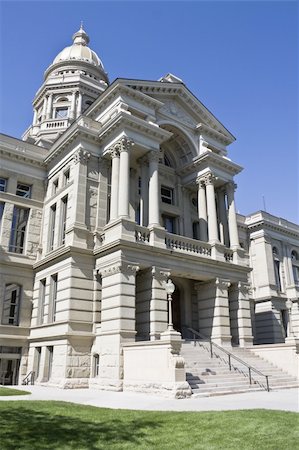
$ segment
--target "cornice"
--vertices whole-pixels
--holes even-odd
[[[224,169],[228,172],[233,175],[240,173],[243,169],[241,166],[222,156],[216,154],[210,151],[208,151],[201,155],[190,163],[185,166],[177,171],[181,175],[186,175],[200,169],[200,166],[206,163],[211,163],[215,167],[222,169]]]
[[[4,157],[18,161],[26,162],[28,164],[42,168],[44,167],[44,159],[46,151],[45,149],[26,143],[26,141],[20,141],[8,136],[0,135],[0,154]],[[44,154],[40,156],[39,152]],[[36,155],[34,152],[36,149]]]
[[[170,138],[172,134],[166,130],[163,129],[144,120],[127,113],[126,111],[118,111],[120,112],[109,121],[104,124],[99,134],[99,142],[101,142],[105,139],[116,130],[119,126],[125,126],[129,127],[134,130],[138,131],[144,134],[149,135],[161,143]]]
[[[162,106],[164,104],[158,100],[157,100],[131,88],[123,84],[122,80],[116,79],[99,97],[88,109],[85,113],[87,117],[93,118],[100,113],[105,109],[107,104],[111,103],[114,98],[122,94],[128,95],[130,97],[135,100],[137,99],[140,103],[146,104],[152,108],[156,109]]]
[[[199,132],[209,136],[213,138],[218,141],[222,142],[224,145],[228,145],[232,142],[230,138],[229,140],[224,134],[205,124],[201,123],[200,123],[196,126],[196,130]]]
[[[299,228],[298,231],[297,231],[281,226],[281,225],[268,222],[263,219],[260,219],[260,220],[252,224],[246,224],[248,229],[249,233],[253,233],[260,230],[268,230],[277,232],[281,234],[287,235],[294,238],[299,239]]]

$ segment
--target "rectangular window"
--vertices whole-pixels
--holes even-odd
[[[163,203],[172,204],[174,204],[174,192],[172,188],[164,187],[166,186],[161,186],[161,199]]]
[[[54,322],[55,322],[56,318],[57,298],[58,275],[54,273],[51,277],[50,284],[50,293],[49,312],[49,323]]]
[[[56,108],[55,113],[55,118],[60,119],[62,119],[67,118],[68,114],[68,108]]]
[[[3,178],[0,178],[0,192],[6,192],[7,186],[7,179]]]
[[[39,292],[39,300],[38,319],[38,324],[43,324],[44,322],[44,317],[45,303],[46,285],[46,279],[42,279],[41,281],[40,279]]]
[[[56,204],[55,204],[50,207],[50,220],[49,239],[49,251],[53,250],[54,246],[55,233],[56,217]]]
[[[5,203],[1,202],[0,203],[0,224],[1,226],[2,218],[4,210]]]
[[[280,261],[278,260],[274,260],[274,265],[275,277],[276,285],[279,291],[282,291],[282,287],[280,273]]]
[[[14,284],[7,284],[5,287],[5,292],[3,305],[2,324],[5,325],[12,325],[17,326],[19,323],[19,311],[21,291],[21,286]]]
[[[63,181],[64,185],[67,185],[69,183],[70,179],[70,169],[68,169],[64,172],[63,177]]]
[[[14,206],[11,231],[9,247],[9,251],[12,252],[22,254],[24,251],[25,243],[26,231],[29,215],[29,209],[22,208]]]
[[[165,229],[170,233],[175,233],[175,218],[170,216],[163,216],[163,224]]]
[[[58,177],[57,179],[53,181],[52,190],[52,195],[55,195],[57,193],[59,185],[59,182]]]
[[[31,186],[29,185],[18,183],[17,186],[16,195],[22,197],[26,198],[30,198],[31,196]]]
[[[60,240],[60,244],[63,245],[65,244],[65,235],[66,227],[67,213],[68,195],[61,200],[61,221],[60,234],[61,232]]]

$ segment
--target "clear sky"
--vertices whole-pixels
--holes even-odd
[[[298,223],[298,1],[292,1],[145,1],[18,1],[1,1],[1,8],[0,127],[2,132],[19,138],[32,121],[32,100],[43,79],[43,73],[61,49],[71,44],[71,36],[79,28],[81,19],[91,40],[90,46],[101,58],[111,81],[118,77],[155,80],[170,72],[181,78],[189,88],[238,139],[229,148],[229,156],[245,169],[236,179],[238,186],[236,197],[239,213],[247,214],[263,208],[263,196],[267,211]]]

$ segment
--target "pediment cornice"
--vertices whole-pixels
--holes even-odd
[[[216,167],[220,169],[223,169],[227,172],[234,176],[241,172],[243,168],[239,165],[224,157],[209,151],[201,155],[190,163],[178,170],[179,175],[186,175],[201,169],[203,165],[208,165],[212,167]]]
[[[145,93],[149,96],[153,95],[168,96],[172,97],[174,96],[180,99],[192,113],[199,116],[199,121],[203,121],[209,128],[213,129],[223,136],[223,139],[226,139],[227,144],[234,142],[235,138],[221,123],[191,92],[183,83],[163,83],[156,81],[126,80],[121,80],[133,89],[137,91]]]

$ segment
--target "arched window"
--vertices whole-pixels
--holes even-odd
[[[273,260],[274,266],[275,280],[277,288],[280,292],[282,289],[281,279],[280,272],[280,260],[278,251],[276,247],[273,247],[272,251],[273,253]]]
[[[292,266],[293,272],[294,284],[297,285],[299,284],[299,258],[298,254],[294,249],[291,253]]]
[[[97,377],[99,374],[99,363],[100,359],[99,358],[99,354],[94,354],[93,357],[93,377]]]

